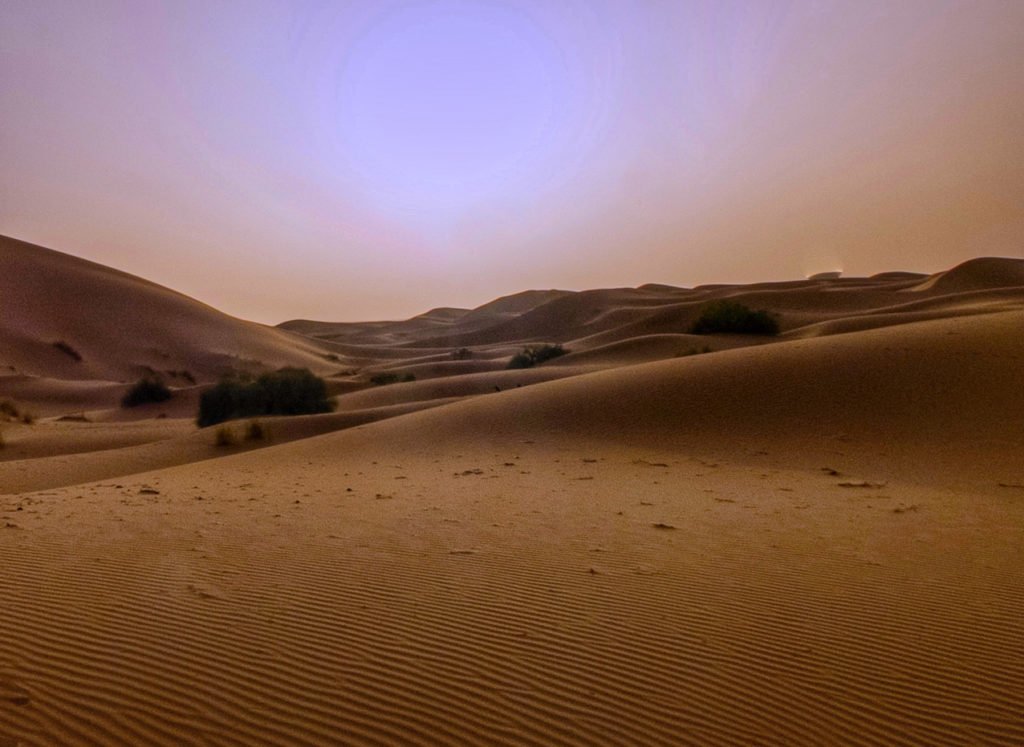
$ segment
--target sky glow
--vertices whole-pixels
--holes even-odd
[[[0,8],[0,232],[69,252],[152,279],[243,317],[272,322],[298,317],[339,320],[408,316],[438,305],[473,305],[525,288],[588,288],[658,282],[678,284],[791,278],[841,267],[849,274],[896,269],[939,270],[979,253],[1020,256],[1024,233],[1024,2],[652,2],[597,0],[276,0],[155,2],[7,0]]]

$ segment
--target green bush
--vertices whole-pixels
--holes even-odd
[[[159,378],[145,377],[136,382],[121,400],[122,407],[129,408],[144,404],[164,402],[172,398],[172,392]]]
[[[263,374],[255,380],[233,377],[224,378],[216,385],[202,394],[197,422],[201,428],[235,418],[265,415],[290,415],[328,412],[333,409],[328,399],[325,382],[307,369],[283,368],[275,372]]]
[[[775,317],[766,310],[753,310],[738,302],[727,300],[718,300],[703,306],[700,315],[690,327],[691,334],[705,334],[728,333],[775,336],[779,333],[779,326]]]
[[[565,354],[569,352],[559,345],[550,345],[527,347],[521,352],[512,357],[507,367],[509,369],[522,369],[529,368]]]

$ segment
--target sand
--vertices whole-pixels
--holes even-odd
[[[287,333],[253,325],[248,333],[327,366],[339,409],[327,415],[265,420],[271,438],[220,449],[180,411],[127,413],[102,396],[87,407],[61,393],[109,386],[118,363],[100,363],[105,328],[93,330],[96,378],[74,378],[75,370],[29,370],[30,351],[10,354],[11,379],[44,414],[32,425],[5,423],[0,472],[0,744],[1019,744],[1024,742],[1024,348],[1024,261],[982,258],[929,278],[904,273],[776,284],[520,294],[475,310],[439,309],[406,321],[365,324],[289,323]],[[778,313],[784,333],[774,340],[686,334],[700,302],[731,296]],[[571,354],[527,371],[505,371],[504,362],[526,343],[562,342]],[[383,370],[417,372],[417,381],[374,387],[367,378]],[[206,382],[200,377],[167,405],[186,409]],[[92,422],[56,420],[75,406]],[[460,346],[474,347],[469,359],[451,360]],[[196,360],[209,359],[200,335]],[[186,356],[174,363],[205,370]]]

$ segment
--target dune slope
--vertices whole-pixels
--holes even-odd
[[[10,238],[0,236],[0,297],[4,306],[0,321],[0,370],[13,375],[84,381],[128,381],[157,371],[175,385],[189,385],[189,377],[209,382],[226,370],[260,366],[303,365],[323,368],[325,361],[310,341],[277,329],[233,318],[204,304],[140,278],[81,259]],[[0,395],[4,394],[0,376]]]
[[[20,743],[287,744],[1018,744],[1024,741],[1024,621],[1024,475],[1019,456],[1024,451],[1023,312],[1012,310],[783,342],[579,374],[238,455],[95,483],[0,497],[0,598],[5,603],[0,649],[0,736]]]

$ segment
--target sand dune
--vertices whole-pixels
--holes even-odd
[[[910,289],[916,292],[947,293],[960,293],[965,291],[992,288],[1014,287],[1019,288],[1024,287],[1024,260],[1005,258],[976,258],[965,262],[947,271],[935,274],[920,284]]]
[[[1024,293],[1019,260],[985,258],[927,278],[909,273],[693,289],[651,285],[638,289],[518,294],[477,310],[437,309],[408,321],[364,324],[288,323],[299,350],[330,366],[339,410],[325,415],[265,419],[273,438],[224,449],[186,420],[5,423],[0,475],[0,744],[907,744],[1024,744],[1024,573],[1024,336]],[[735,298],[779,314],[784,332],[776,338],[686,333],[701,304],[715,298]],[[52,416],[73,404],[98,418],[119,416],[105,404],[121,385],[100,378],[75,381],[20,372],[5,384],[26,399],[53,390]],[[571,352],[530,370],[504,370],[506,359],[527,342],[562,342]],[[417,372],[414,382],[372,387],[367,378],[380,371]]]
[[[186,372],[198,380],[213,380],[228,368],[251,368],[258,362],[264,365],[302,365],[323,368],[325,364],[318,347],[280,330],[236,319],[154,283],[64,254],[0,236],[0,297],[5,305],[0,323],[0,367],[11,373],[68,380],[132,381],[153,370],[181,384],[189,383],[172,372]],[[64,343],[64,351],[54,343]]]

